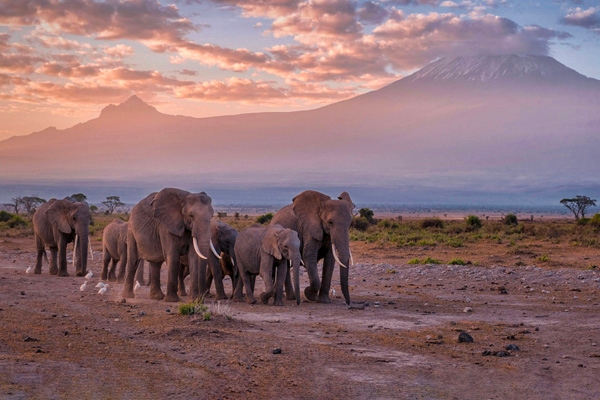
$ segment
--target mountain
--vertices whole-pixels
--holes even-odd
[[[529,200],[550,199],[559,192],[567,196],[579,188],[600,192],[597,155],[600,150],[600,81],[583,76],[550,57],[517,55],[439,59],[413,74],[380,89],[314,110],[284,113],[260,113],[204,118],[165,115],[135,96],[121,104],[106,106],[97,118],[61,131],[53,128],[0,142],[0,181],[7,183],[84,182],[88,185],[107,183],[144,186],[218,187],[245,190],[266,186],[318,187],[325,186],[360,188],[365,193],[376,187],[388,193],[388,198],[400,203],[404,199],[450,201],[458,195],[465,201],[498,197]]]

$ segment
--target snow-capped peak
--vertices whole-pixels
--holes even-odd
[[[429,64],[405,79],[411,81],[425,80],[430,81],[461,81],[484,82],[530,78],[547,80],[562,79],[585,78],[584,76],[558,62],[553,57],[530,55],[513,55],[468,56],[453,58],[443,58]]]

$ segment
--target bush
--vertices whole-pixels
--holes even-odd
[[[0,210],[0,222],[6,222],[13,218],[13,215],[9,213],[6,211],[2,210],[1,212]]]
[[[268,224],[272,219],[274,215],[272,214],[274,213],[268,213],[258,217],[256,221],[261,224]]]
[[[359,231],[364,232],[369,228],[370,224],[366,218],[362,217],[354,217],[351,226],[355,229]]]
[[[503,220],[504,224],[507,225],[518,225],[518,219],[516,215],[511,213],[511,214],[506,215]]]
[[[428,228],[437,228],[442,229],[444,228],[444,224],[442,220],[438,218],[426,218],[421,221],[421,228],[425,229]]]
[[[577,225],[584,226],[588,224],[588,223],[592,219],[583,217],[577,220]]]
[[[467,230],[471,231],[476,230],[482,227],[482,222],[480,218],[476,216],[473,215],[469,215],[466,219]]]
[[[595,213],[591,219],[590,218],[589,225],[592,226],[594,229],[599,230],[600,230],[600,213]]]
[[[10,228],[21,227],[27,227],[27,221],[22,217],[18,215],[13,215],[12,217],[7,223]]]

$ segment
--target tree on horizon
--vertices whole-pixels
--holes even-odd
[[[578,195],[573,198],[565,198],[559,201],[562,204],[570,210],[574,215],[576,220],[578,220],[585,217],[586,210],[590,207],[596,206],[596,199],[592,199],[587,196]]]
[[[116,208],[124,205],[125,203],[121,202],[120,197],[118,196],[107,196],[105,201],[101,202],[107,207],[108,214],[112,214]]]

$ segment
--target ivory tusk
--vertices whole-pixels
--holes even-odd
[[[91,244],[91,239],[90,241],[88,237],[89,250],[91,257],[92,260],[94,260],[93,251]]]
[[[334,244],[332,244],[332,248],[333,254],[335,260],[341,267],[348,268],[348,267],[341,262],[338,257],[337,251]]]
[[[354,266],[354,263],[351,251],[349,251],[350,257],[350,265],[353,266]]]
[[[210,248],[213,254],[220,260],[223,258],[219,255],[221,254],[217,254],[217,252],[213,244],[211,239],[210,242]]]
[[[73,255],[72,260],[73,265],[75,265],[76,259],[76,250],[78,239],[78,235],[76,234],[74,241],[73,251]]]
[[[303,266],[305,266],[305,264],[301,258],[300,260],[300,264]]]
[[[194,236],[193,239],[193,245],[196,252],[198,256],[202,259],[206,260],[207,258],[201,252],[198,246],[197,240]]]

